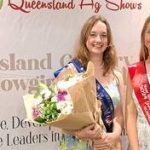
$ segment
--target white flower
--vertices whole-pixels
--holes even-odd
[[[40,104],[43,100],[41,96],[38,96],[38,98],[37,96],[33,102],[33,105],[36,106]]]
[[[67,101],[67,102],[64,108],[62,109],[61,114],[70,114],[72,112],[73,106],[71,101]]]
[[[60,89],[66,89],[74,85],[79,81],[82,80],[83,76],[82,78],[82,74],[78,75],[76,75],[72,77],[71,77],[67,80],[62,80],[57,83],[57,88]]]
[[[56,104],[57,109],[62,110],[65,106],[65,101],[60,101],[57,103]]]
[[[73,109],[73,105],[71,100],[67,100],[65,101],[61,101],[57,103],[56,104],[57,110],[58,108],[61,112],[61,114],[70,114],[71,113]]]
[[[68,93],[65,97],[65,101],[70,101],[71,99],[70,93],[69,95]]]
[[[44,95],[44,98],[47,99],[51,96],[52,93],[51,92],[48,88],[46,88],[41,91],[41,95]]]

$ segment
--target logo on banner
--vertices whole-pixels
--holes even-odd
[[[1,9],[3,4],[3,0],[0,0],[0,9]]]

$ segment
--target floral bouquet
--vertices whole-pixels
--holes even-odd
[[[60,80],[57,80],[57,82],[53,82],[50,86],[40,83],[36,90],[33,94],[28,94],[23,97],[28,120],[34,122],[41,124],[46,124],[54,126],[63,129],[68,130],[81,129],[81,128],[89,125],[90,124],[98,122],[100,114],[100,111],[96,97],[96,88],[94,74],[94,66],[90,61],[87,68],[87,71],[84,73],[67,73],[63,73],[64,77]]]
[[[69,114],[72,112],[73,106],[70,95],[69,95],[67,91],[62,89],[58,88],[56,84],[52,84],[49,86],[46,85],[42,83],[39,83],[37,89],[34,94],[28,94],[24,96],[24,101],[27,112],[27,116],[29,120],[39,123],[47,123],[48,121],[52,121],[56,120],[59,116],[61,114]]]

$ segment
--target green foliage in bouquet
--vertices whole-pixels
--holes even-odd
[[[33,120],[39,123],[43,123],[50,122],[56,120],[59,116],[59,115],[63,113],[67,113],[71,112],[72,108],[72,104],[68,96],[68,94],[66,90],[57,89],[59,88],[54,83],[49,86],[40,82],[37,87],[36,91],[34,91],[33,95],[33,99],[32,114]]]

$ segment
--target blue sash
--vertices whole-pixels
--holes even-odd
[[[71,61],[66,65],[58,70],[54,72],[54,77],[57,77],[63,70],[63,69],[68,67],[68,64],[72,63],[75,67],[78,72],[80,73],[85,71],[85,69],[82,65],[79,60],[75,59],[74,59]]]
[[[100,100],[101,100],[102,106],[102,119],[106,128],[107,132],[112,132],[113,128],[113,124],[114,110],[114,106],[111,98],[104,88],[103,87],[98,81],[97,79],[96,81],[96,85],[97,95],[97,99]],[[75,59],[74,59],[68,63],[72,63],[75,67],[79,73],[82,72],[83,72],[87,69],[84,67],[83,67],[79,60]],[[68,65],[67,65],[62,68],[61,68],[55,72],[54,71],[54,76],[57,77],[63,69],[68,67]]]
[[[110,96],[100,83],[97,79],[96,81],[96,85],[97,95],[97,99],[100,100],[101,100],[102,104],[102,119],[107,131],[108,132],[112,132],[113,128],[113,123],[114,111],[114,107],[113,102]]]

